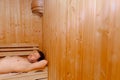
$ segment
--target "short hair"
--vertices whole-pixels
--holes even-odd
[[[45,56],[43,52],[39,50],[38,51],[38,52],[40,56],[40,58],[36,61],[39,61],[45,59]]]

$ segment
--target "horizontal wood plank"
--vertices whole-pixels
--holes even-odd
[[[38,79],[42,78],[43,79],[48,77],[48,73],[46,69],[46,71],[42,70],[44,71],[36,72],[32,71],[25,73],[14,73],[4,74],[0,75],[0,80],[5,80],[3,79],[8,80],[14,80],[18,79],[18,78],[22,80],[22,79],[26,79],[31,78],[29,79],[33,80],[34,77],[34,79]]]
[[[27,47],[39,47],[39,45],[35,44],[28,44],[24,43],[26,44],[22,43],[18,43],[20,44],[0,44],[0,48],[9,48],[20,47],[24,47],[22,48]]]
[[[17,52],[0,52],[0,56],[12,56],[12,55],[16,56],[29,55],[31,53],[33,53],[33,51],[24,51],[20,52],[21,51]]]
[[[28,54],[33,53],[34,50],[39,50],[39,46],[36,44],[31,44],[27,43],[29,44],[25,43],[16,43],[12,44],[0,44],[0,56],[6,56],[19,55],[30,55]]]
[[[39,50],[39,48],[10,48],[12,49],[8,48],[10,49],[0,49],[0,52],[8,52],[21,51],[28,51]]]

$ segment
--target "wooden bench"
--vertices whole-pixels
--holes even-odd
[[[39,50],[39,45],[33,44],[19,43],[20,44],[16,43],[14,44],[1,44],[0,47],[0,57],[9,56],[17,55],[20,56],[26,56],[31,53],[35,50]],[[4,74],[0,74],[0,80],[47,80],[48,75],[48,71],[46,67],[45,69],[40,71],[41,70],[36,70],[25,73],[12,73]]]

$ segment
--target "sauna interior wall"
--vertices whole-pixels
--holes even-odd
[[[120,0],[45,0],[45,12],[43,20],[43,49],[46,54],[47,52],[47,56],[49,61],[49,80],[120,80],[120,28]]]
[[[5,43],[34,43],[39,44],[41,49],[42,49],[42,18],[33,14],[32,15],[31,8],[31,1],[33,0],[0,0],[0,44]]]

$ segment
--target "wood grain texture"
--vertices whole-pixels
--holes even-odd
[[[7,43],[35,43],[40,45],[40,49],[42,49],[42,18],[34,14],[32,14],[31,7],[31,1],[33,0],[0,0],[0,44]]]
[[[120,71],[120,21],[120,14],[119,16],[120,10],[120,4],[119,6],[120,1],[118,0],[45,0],[45,9],[43,21],[43,49],[46,54],[47,52],[47,57],[49,61],[49,80],[120,80],[120,75],[119,77]]]

